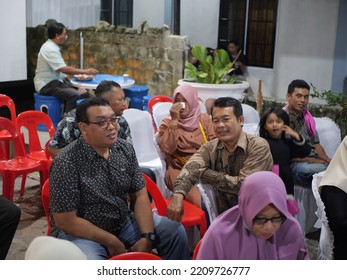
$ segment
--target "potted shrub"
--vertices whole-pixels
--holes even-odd
[[[228,53],[222,49],[215,50],[213,56],[208,52],[207,48],[200,45],[195,45],[192,49],[192,55],[200,62],[198,67],[194,66],[191,62],[186,62],[185,67],[185,78],[178,81],[178,85],[185,83],[189,84],[197,89],[200,98],[205,102],[207,99],[216,98],[223,96],[231,96],[242,101],[244,96],[244,91],[249,87],[249,83],[245,81],[237,81],[237,77],[229,76],[234,69],[233,66],[233,62],[230,61]]]

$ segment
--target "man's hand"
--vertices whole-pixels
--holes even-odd
[[[175,221],[180,222],[184,213],[183,202],[184,199],[183,194],[176,193],[178,194],[174,194],[168,206],[166,211],[167,215],[168,218]]]
[[[126,250],[125,246],[119,239],[115,237],[115,238],[111,240],[109,244],[106,245],[109,252],[111,256],[113,256],[121,254],[126,252]]]
[[[83,70],[86,72],[83,74],[91,75],[95,75],[99,73],[99,71],[93,68],[88,68]]]
[[[150,253],[152,250],[152,241],[149,240],[145,238],[142,238],[138,240],[128,251],[141,252],[145,252]]]

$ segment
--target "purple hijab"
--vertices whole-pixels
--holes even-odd
[[[254,173],[246,178],[243,183],[239,195],[239,204],[223,213],[215,219],[204,236],[196,259],[207,259],[216,260],[220,259],[241,260],[265,260],[286,259],[284,260],[308,259],[307,251],[305,246],[304,239],[301,229],[298,223],[288,211],[287,206],[285,185],[278,175],[268,171],[260,171]],[[271,203],[287,218],[279,229],[273,236],[266,240],[255,236],[251,231],[254,217],[265,207]]]

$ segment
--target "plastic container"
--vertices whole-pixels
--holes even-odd
[[[63,103],[57,98],[53,96],[49,96],[41,95],[37,93],[34,93],[35,105],[35,110],[41,111],[49,115],[49,116],[52,120],[55,128],[61,119],[62,114],[63,110]],[[46,131],[46,127],[42,124],[38,125],[38,130],[42,131]]]
[[[147,95],[143,97],[143,110],[145,111],[149,111],[148,106],[148,104],[149,100],[154,96],[152,95]]]
[[[129,98],[130,98],[130,103],[129,108],[135,108],[141,110],[143,110],[143,97],[147,95],[148,95],[149,88],[145,86],[137,85],[135,85],[128,88],[124,89],[125,96]]]

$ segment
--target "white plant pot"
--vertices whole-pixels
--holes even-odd
[[[207,84],[192,82],[182,79],[178,80],[178,85],[187,84],[192,86],[197,89],[198,95],[202,100],[204,102],[209,99],[215,99],[219,97],[232,97],[239,100],[241,102],[243,101],[245,93],[244,94],[245,90],[249,88],[249,82],[245,81],[240,81],[240,83],[234,84]]]

